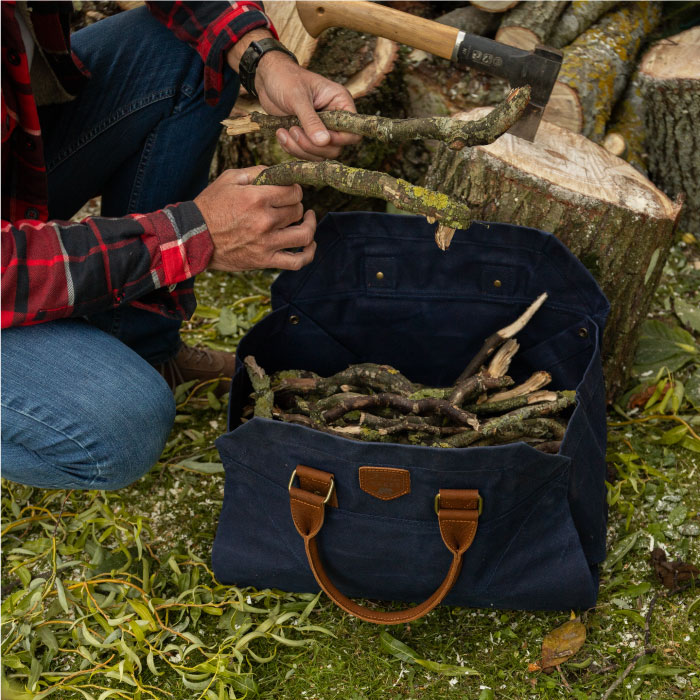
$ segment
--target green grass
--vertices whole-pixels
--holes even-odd
[[[177,422],[160,462],[139,482],[118,492],[45,491],[2,482],[2,613],[3,697],[105,698],[231,698],[254,694],[275,699],[474,698],[601,698],[644,647],[646,616],[652,599],[656,603],[647,627],[655,653],[645,656],[612,694],[612,698],[700,698],[700,586],[673,595],[659,584],[648,559],[652,545],[664,546],[671,558],[700,564],[700,471],[700,456],[685,425],[698,433],[700,421],[692,401],[697,357],[689,347],[688,356],[672,376],[685,389],[675,407],[659,393],[646,413],[664,418],[633,423],[611,410],[609,444],[610,485],[609,556],[602,573],[599,605],[581,614],[588,633],[584,646],[557,672],[547,675],[530,668],[539,660],[543,636],[568,619],[568,611],[552,613],[441,608],[411,625],[384,628],[361,622],[336,610],[324,597],[218,586],[210,573],[209,557],[223,495],[223,478],[213,440],[226,429],[225,407],[210,386],[181,386]],[[271,273],[251,273],[232,277],[208,272],[199,281],[199,312],[184,330],[186,340],[232,349],[246,329],[267,312]],[[656,298],[655,317],[678,324],[674,310],[693,331],[687,312],[700,298],[699,247],[690,238],[675,248]],[[409,646],[418,662],[395,648],[392,637]],[[653,373],[642,380],[664,382]],[[645,417],[639,410],[628,417],[635,420]]]

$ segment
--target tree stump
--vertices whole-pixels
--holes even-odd
[[[497,41],[529,51],[539,44],[544,44],[568,2],[535,0],[534,1],[521,3],[505,16],[495,37]]]
[[[455,152],[440,146],[424,184],[465,202],[478,219],[530,226],[551,232],[563,241],[591,272],[611,302],[611,310],[603,341],[603,358],[609,401],[613,400],[622,390],[633,357],[639,324],[644,320],[671,244],[680,208],[634,168],[581,135],[542,121],[534,144],[505,134],[492,144]],[[490,108],[478,108],[458,117],[472,119],[482,117]]]
[[[685,205],[679,222],[682,227],[694,232],[700,232],[700,27],[695,27],[678,35],[664,39],[656,44],[643,56],[639,69],[642,96],[644,101],[646,145],[650,178],[668,195],[675,196],[680,192],[685,192]]]
[[[643,40],[661,19],[660,2],[635,2],[622,4],[619,9],[608,12],[595,24],[564,49],[564,59],[548,105],[544,113],[545,119],[576,132],[580,132],[597,143],[603,142],[605,127],[615,104],[624,91],[627,82],[635,67],[637,54]]]

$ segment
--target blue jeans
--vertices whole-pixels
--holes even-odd
[[[49,217],[69,220],[88,199],[101,194],[103,216],[153,211],[171,203],[193,199],[207,184],[209,167],[221,129],[220,121],[229,114],[238,93],[238,77],[227,68],[225,90],[217,107],[208,106],[203,99],[203,64],[198,54],[157,21],[142,7],[105,19],[72,35],[73,49],[93,75],[74,102],[40,108],[40,115],[49,183]],[[147,472],[160,455],[174,420],[173,394],[151,364],[165,361],[178,350],[179,322],[127,306],[106,311],[86,319],[69,319],[2,331],[2,476],[38,487],[115,489],[128,484]]]

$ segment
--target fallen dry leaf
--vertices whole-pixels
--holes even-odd
[[[659,580],[665,587],[673,591],[677,590],[680,584],[700,576],[700,571],[695,565],[678,560],[670,563],[667,559],[667,554],[663,548],[657,547],[652,551],[651,558],[651,562]]]
[[[586,638],[586,629],[579,617],[574,617],[567,622],[551,631],[542,641],[542,655],[541,667],[544,672],[563,663],[573,656],[582,646]]]
[[[643,409],[648,401],[654,394],[657,388],[657,384],[652,384],[645,389],[631,396],[628,401],[628,410],[631,410],[635,408]],[[659,398],[659,401],[663,399],[667,392],[673,388],[673,382],[667,382],[663,389]]]

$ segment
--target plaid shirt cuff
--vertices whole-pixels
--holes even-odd
[[[206,268],[213,252],[213,243],[204,219],[197,205],[192,200],[166,207],[162,210],[144,216],[141,222],[146,232],[150,230],[157,238],[159,245],[160,261],[154,259],[154,272],[158,277],[157,287],[170,286],[199,274]]]
[[[236,2],[237,7],[231,9],[224,14],[203,33],[197,48],[205,64],[204,77],[204,92],[207,103],[213,105],[217,103],[223,88],[227,52],[249,31],[261,28],[266,29],[272,33],[274,37],[278,38],[277,33],[269,18],[260,10],[262,3],[248,2]]]

